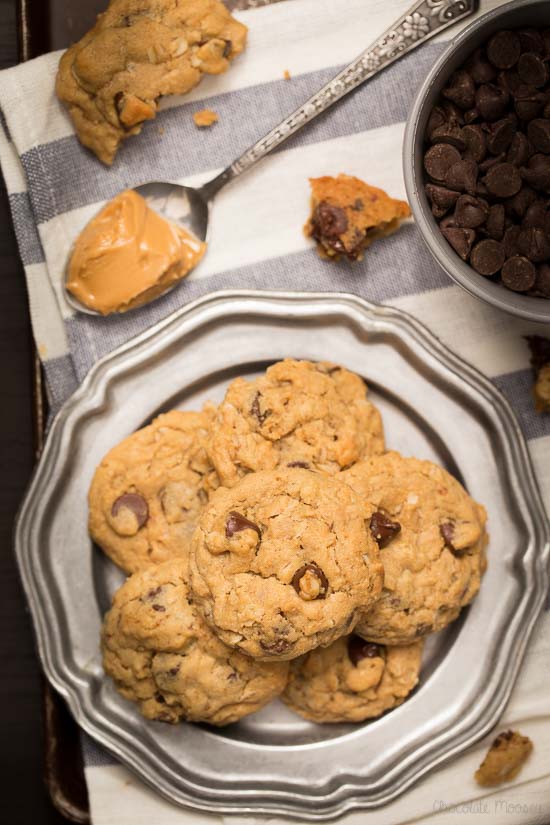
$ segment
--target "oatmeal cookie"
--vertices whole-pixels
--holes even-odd
[[[93,151],[104,164],[111,164],[122,141],[131,135],[139,133],[145,121],[155,118],[160,98],[167,95],[184,94],[198,84],[203,74],[217,74],[225,72],[234,58],[244,50],[248,28],[233,18],[220,0],[120,0],[112,0],[107,10],[99,16],[93,29],[65,52],[61,59],[57,76],[56,91],[59,98],[67,107],[81,143]]]
[[[411,212],[407,202],[393,199],[382,190],[372,186],[353,176],[341,174],[336,177],[326,176],[310,180],[312,213],[304,228],[305,235],[316,240],[318,254],[323,258],[337,260],[343,256],[352,261],[362,259],[364,251],[376,240],[387,236],[397,231],[403,219],[409,217]]]
[[[400,647],[385,647],[365,641],[356,634],[338,640],[328,647],[314,650],[291,663],[288,684],[281,698],[293,710],[305,718],[318,723],[357,722],[376,717],[401,704],[417,684],[420,670],[423,642]]]
[[[478,784],[485,787],[492,787],[514,779],[533,750],[533,745],[530,739],[515,731],[510,730],[500,733],[493,742],[481,765],[474,775]]]
[[[215,410],[206,406],[203,412],[172,411],[155,419],[152,424],[132,434],[108,453],[96,470],[89,493],[89,530],[93,539],[115,563],[129,574],[149,564],[155,564],[176,556],[187,559],[190,541],[200,510],[217,484],[217,478],[206,452],[205,445]]]
[[[360,615],[379,595],[382,583],[382,568],[376,543],[366,531],[362,503],[349,486],[335,478],[300,469],[284,469],[247,475],[232,489],[221,488],[215,492],[201,516],[193,539],[190,559],[191,585],[194,600],[204,617],[223,642],[259,659],[292,659],[319,645],[326,645],[353,629]]]
[[[380,599],[358,624],[356,632],[370,641],[393,645],[408,644],[428,633],[441,630],[459,615],[461,608],[470,602],[477,593],[486,564],[485,555],[487,536],[485,529],[486,515],[483,507],[471,499],[459,482],[435,464],[391,452],[359,463],[343,474],[343,478],[359,495],[364,502],[371,533],[378,543],[385,574],[384,588]]]
[[[263,663],[255,661],[224,645],[201,619],[191,602],[186,582],[186,565],[178,558],[159,565],[152,566],[131,576],[115,595],[112,607],[105,617],[102,634],[103,663],[105,671],[114,681],[117,689],[125,698],[138,704],[141,712],[146,718],[175,723],[182,720],[223,725],[231,723],[259,709],[282,692],[287,681],[288,665],[283,662]]]
[[[367,389],[362,379],[348,370],[327,362],[317,363],[287,359],[270,366],[264,375],[251,381],[239,378],[232,382],[219,409],[208,452],[224,486],[232,487],[245,473],[287,466],[318,470],[332,475],[361,459],[384,451],[384,437],[381,417],[376,407],[367,400]]]

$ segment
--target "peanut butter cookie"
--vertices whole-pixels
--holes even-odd
[[[201,508],[208,499],[209,492],[217,486],[217,478],[206,452],[205,447],[214,413],[214,407],[206,407],[201,413],[172,411],[155,419],[152,424],[134,433],[110,451],[97,468],[89,493],[89,530],[93,539],[116,564],[129,573],[176,556],[187,559],[190,541]]]
[[[124,697],[138,704],[141,712],[146,718],[173,723],[183,720],[223,725],[231,723],[259,709],[282,692],[287,680],[288,665],[283,662],[265,663],[257,662],[222,644],[200,617],[192,605],[186,583],[186,565],[180,560],[172,560],[161,565],[153,566],[133,575],[115,594],[112,607],[105,617],[102,635],[104,671],[113,678],[117,689]]]
[[[232,382],[219,409],[208,452],[224,486],[232,487],[245,473],[282,467],[299,467],[334,474],[357,461],[384,450],[383,426],[379,412],[367,399],[367,389],[362,379],[345,369],[327,362],[316,363],[286,359],[269,367],[264,375],[252,381],[239,378]]]
[[[486,564],[485,555],[487,536],[485,529],[486,515],[483,507],[471,499],[459,482],[435,464],[391,452],[359,463],[341,476],[361,496],[372,535],[378,543],[385,574],[384,587],[381,598],[359,623],[355,631],[369,641],[393,645],[408,644],[429,633],[443,629],[459,615],[461,608],[470,602],[477,593]]]
[[[193,598],[204,617],[223,642],[259,659],[292,659],[319,645],[326,645],[353,629],[363,611],[373,604],[382,589],[382,568],[376,543],[366,530],[362,503],[350,487],[338,479],[301,469],[286,469],[249,474],[231,489],[219,488],[201,515],[192,543],[190,566]]]
[[[318,723],[357,722],[376,717],[401,704],[418,682],[423,642],[400,647],[386,647],[368,642],[354,634],[340,639],[328,647],[314,650],[291,663],[288,684],[281,698],[293,710],[305,718]]]
[[[318,254],[323,258],[337,260],[344,257],[352,261],[362,259],[364,251],[376,240],[394,233],[399,227],[403,219],[409,217],[411,212],[407,203],[390,197],[382,190],[372,186],[353,176],[341,174],[336,177],[326,176],[310,180],[312,213],[304,228],[305,235],[316,240]]]
[[[103,163],[111,165],[122,140],[140,132],[144,122],[155,118],[160,97],[168,95],[184,94],[198,84],[203,74],[217,74],[225,72],[232,61],[245,48],[247,28],[232,17],[221,1],[213,0],[111,0],[108,9],[99,16],[93,29],[65,52],[60,61],[56,87],[58,97],[67,107],[81,143],[93,151]]]

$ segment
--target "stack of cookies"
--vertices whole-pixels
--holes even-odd
[[[447,626],[476,595],[485,567],[485,512],[454,478],[436,464],[386,451],[380,413],[367,397],[367,388],[360,377],[335,364],[287,360],[275,364],[256,380],[233,380],[219,408],[208,405],[200,412],[169,411],[115,447],[99,465],[90,488],[90,533],[95,541],[130,577],[116,594],[104,623],[102,638],[105,670],[123,696],[137,704],[145,717],[174,723],[183,720],[225,725],[257,710],[277,696],[304,718],[320,723],[364,720],[375,717],[401,704],[418,682],[424,637]]]

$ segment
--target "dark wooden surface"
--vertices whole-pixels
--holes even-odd
[[[0,663],[0,783],[2,791],[0,820],[11,825],[59,825],[66,822],[52,806],[43,783],[42,699],[42,679],[35,653],[31,627],[19,581],[12,550],[13,519],[33,466],[32,385],[32,348],[24,280],[8,209],[3,181],[0,193],[0,533]],[[16,0],[0,0],[0,69],[17,63]]]

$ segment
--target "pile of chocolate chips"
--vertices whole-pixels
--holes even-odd
[[[498,32],[472,54],[463,67],[452,75],[428,121],[424,165],[428,178],[424,188],[441,231],[454,250],[481,275],[501,283],[512,291],[550,299],[550,30],[521,29]]]

